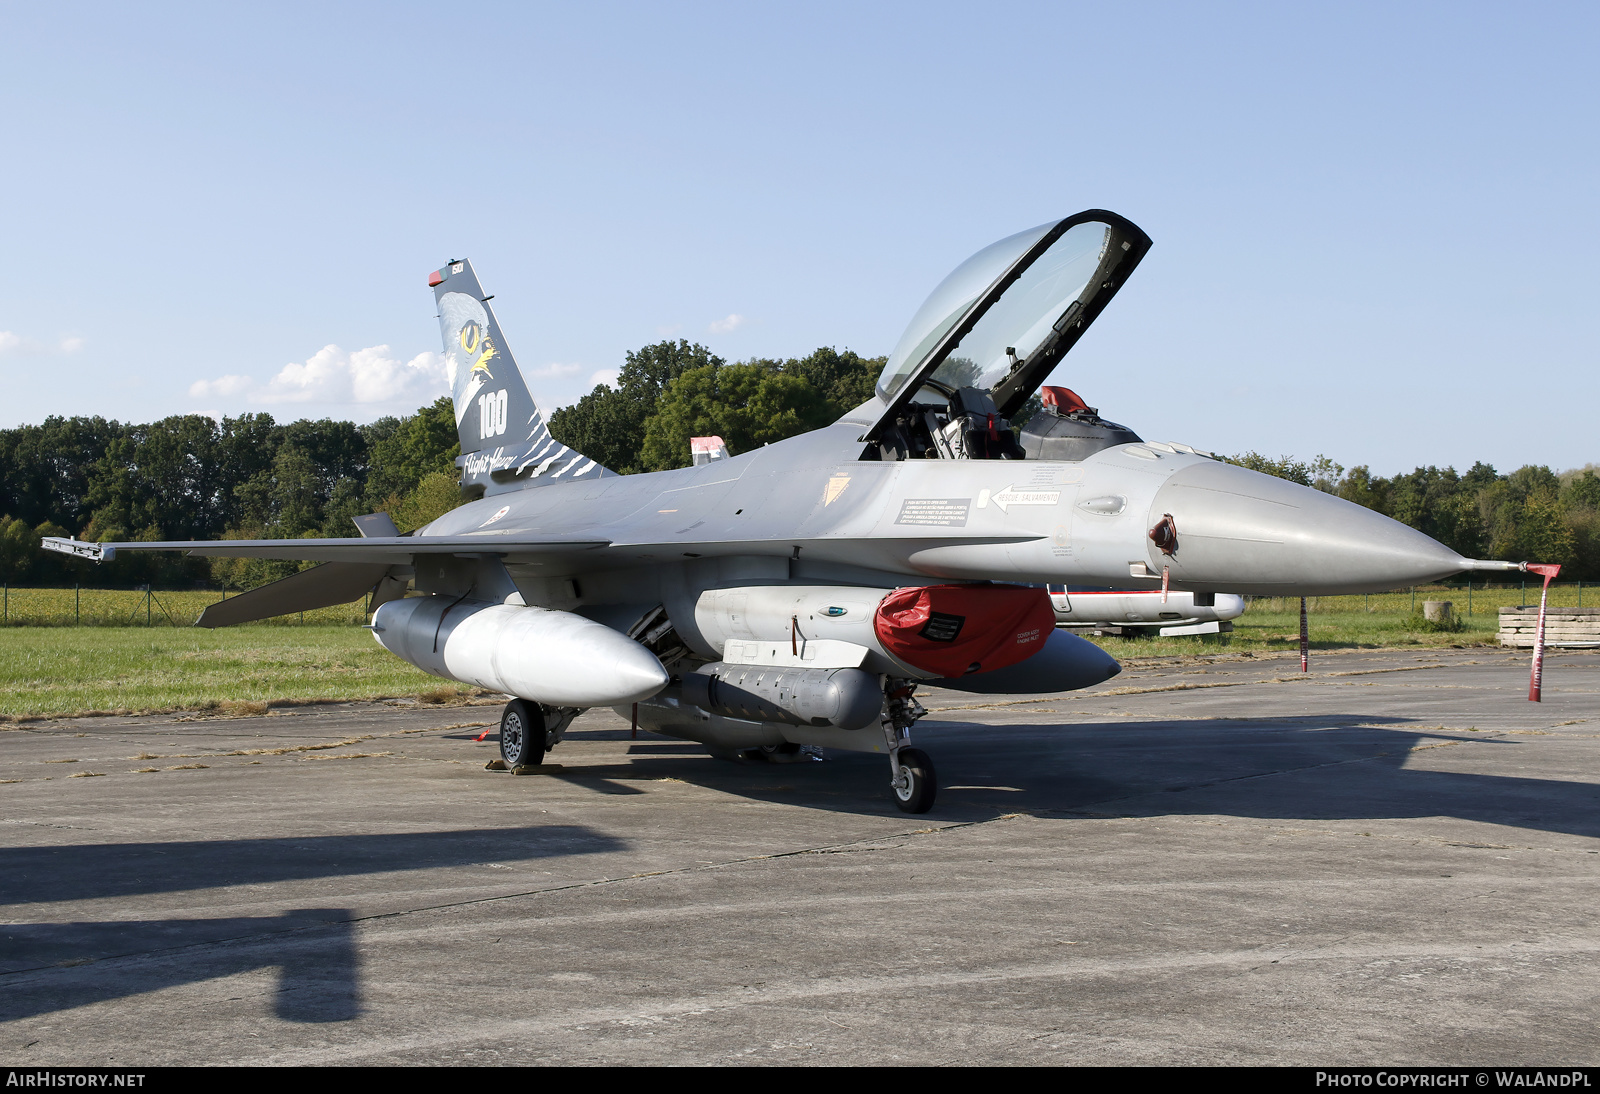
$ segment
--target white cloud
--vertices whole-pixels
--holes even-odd
[[[53,343],[43,342],[22,336],[10,331],[0,331],[0,354],[15,352],[35,354],[66,354],[75,352],[84,346],[86,340],[77,336],[64,336]]]
[[[212,380],[198,380],[189,387],[191,397],[202,398],[246,396],[251,403],[294,403],[369,404],[424,401],[446,392],[444,360],[439,353],[425,352],[403,362],[387,344],[349,352],[330,344],[303,362],[290,362],[263,385],[251,377],[231,374]]]
[[[596,370],[589,378],[590,385],[599,385],[603,384],[615,388],[620,377],[620,369],[612,368]]]
[[[208,381],[204,380],[197,381],[190,386],[189,395],[194,398],[208,398],[213,396],[231,397],[251,389],[254,385],[254,381],[248,377],[236,375],[226,375],[215,380]]]
[[[747,320],[741,315],[734,313],[723,319],[713,321],[709,326],[709,332],[716,334],[723,334],[732,332],[745,324]]]

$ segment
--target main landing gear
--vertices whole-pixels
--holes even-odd
[[[548,706],[518,698],[509,702],[504,709],[501,721],[500,744],[501,760],[497,763],[510,770],[537,767],[543,764],[545,755],[561,741],[567,728],[582,711],[578,708]],[[490,769],[498,769],[494,763]]]
[[[546,749],[546,726],[543,712],[539,704],[515,698],[504,709],[501,720],[500,743],[501,756],[507,768],[515,771],[518,767],[542,765]]]
[[[889,750],[891,770],[891,791],[898,807],[903,811],[913,814],[925,813],[933,806],[937,791],[937,776],[931,760],[923,750],[910,747],[909,727],[927,711],[912,697],[916,685],[909,681],[891,683],[881,724]]]

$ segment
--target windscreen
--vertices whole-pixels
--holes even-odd
[[[1091,221],[1071,227],[1012,284],[950,352],[932,378],[952,387],[970,386],[987,392],[1010,373],[1014,358],[1026,360],[1052,332],[1053,325],[1072,319],[1067,309],[1076,309],[1079,298],[1099,267],[1112,232],[1108,225]]]
[[[1091,220],[1068,229],[1005,290],[939,365],[931,378],[951,387],[969,386],[988,391],[1009,374],[1016,360],[1026,360],[1058,326],[1068,321],[1100,265],[1114,233],[1110,224]],[[965,261],[934,290],[903,333],[878,382],[885,399],[891,397],[916,373],[942,339],[957,325],[995,280],[1054,227],[1054,221],[992,244]]]
[[[862,433],[862,440],[883,441],[885,430],[902,428],[905,409],[914,401],[934,408],[953,404],[956,392],[967,387],[989,396],[1000,416],[1008,418],[1021,410],[1101,314],[1149,250],[1152,241],[1138,226],[1110,210],[1090,209],[1003,239],[976,253],[958,267],[929,296],[902,335],[879,378],[877,419]],[[981,406],[984,400],[965,398],[962,407]]]
[[[891,354],[878,382],[879,389],[885,398],[892,397],[915,372],[931,351],[1000,275],[1021,257],[1058,222],[1053,221],[1001,240],[982,249],[960,265],[937,286],[914,316]]]

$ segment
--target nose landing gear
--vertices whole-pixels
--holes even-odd
[[[919,749],[906,747],[894,754],[895,774],[890,784],[896,803],[901,810],[911,814],[920,814],[928,811],[934,803],[937,789],[936,773],[931,760],[926,753]]]
[[[886,709],[881,722],[889,752],[891,771],[891,791],[897,805],[902,811],[913,814],[925,813],[933,806],[937,792],[937,776],[931,759],[922,750],[910,747],[909,729],[927,711],[912,697],[916,685],[909,681],[891,682],[887,695]]]

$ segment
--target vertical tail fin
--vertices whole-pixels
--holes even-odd
[[[545,416],[534,400],[516,364],[469,261],[454,261],[429,276],[438,304],[447,373],[459,429],[463,491],[490,494],[553,482],[614,474],[607,469],[556,441],[548,430]]]

